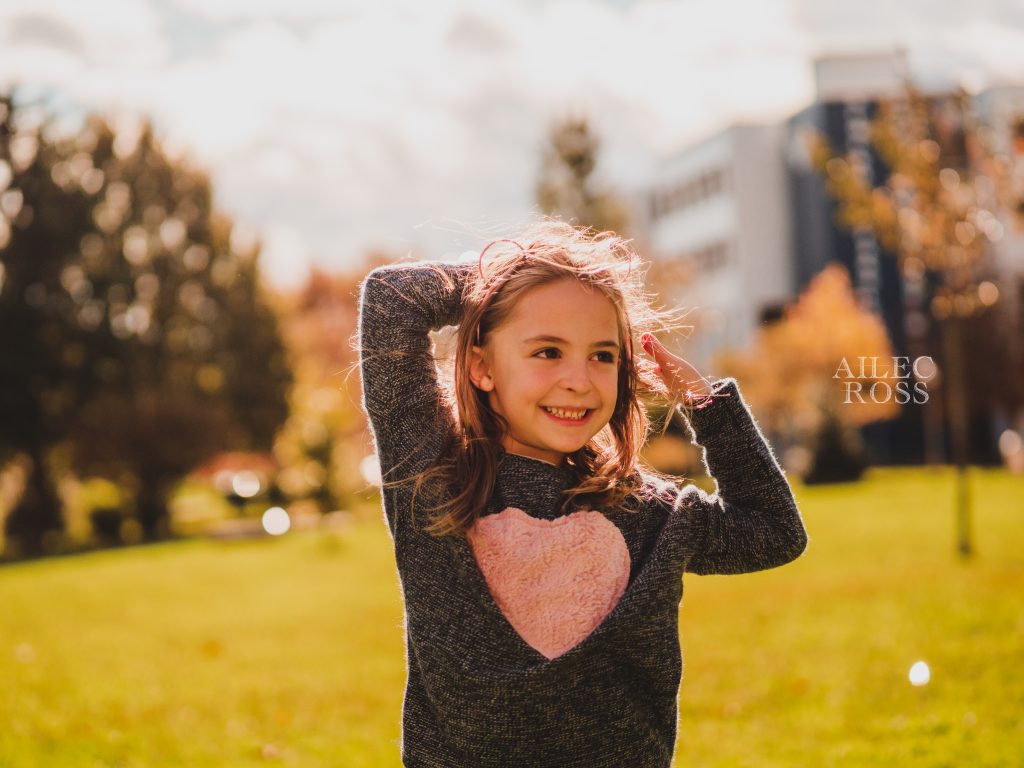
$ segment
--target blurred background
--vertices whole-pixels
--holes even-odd
[[[1012,600],[1024,581],[1024,10],[1009,0],[980,3],[606,0],[392,2],[115,0],[93,3],[10,0],[0,5],[0,597],[1,765],[396,765],[404,672],[401,598],[378,495],[379,472],[364,415],[353,344],[359,282],[371,268],[403,258],[469,259],[540,212],[629,236],[647,263],[649,287],[662,305],[690,309],[686,331],[663,341],[708,374],[735,377],[795,487],[812,538],[808,554],[790,566],[739,580],[688,577],[678,758],[689,765],[1012,765],[1024,751],[1024,689],[1011,672],[1024,660],[1024,616]],[[714,488],[677,418],[645,450],[650,465]],[[660,433],[664,404],[648,403]],[[434,336],[443,360],[448,336]]]

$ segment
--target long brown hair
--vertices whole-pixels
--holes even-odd
[[[651,431],[647,410],[640,398],[653,396],[672,397],[656,371],[656,363],[633,354],[642,333],[674,330],[676,312],[656,309],[644,287],[642,263],[628,241],[613,232],[597,232],[545,217],[514,239],[493,240],[484,250],[490,258],[482,259],[464,288],[462,318],[454,334],[454,359],[441,357],[442,379],[457,410],[456,430],[436,464],[421,472],[386,485],[414,482],[413,505],[420,490],[430,499],[439,501],[425,531],[435,536],[464,535],[482,515],[494,489],[509,423],[489,407],[487,396],[470,382],[469,367],[473,345],[482,346],[490,334],[508,320],[520,298],[531,289],[570,277],[601,291],[615,306],[621,349],[616,406],[608,424],[583,446],[565,458],[574,475],[574,484],[566,491],[561,510],[565,514],[577,508],[604,509],[627,508],[629,499],[642,500],[647,491],[638,469],[665,480],[674,477],[654,471],[643,462],[640,452]]]

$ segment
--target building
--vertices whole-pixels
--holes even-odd
[[[685,345],[686,357],[699,369],[709,369],[712,354],[723,346],[741,346],[751,339],[765,312],[770,312],[794,295],[795,279],[791,255],[789,203],[785,196],[786,174],[781,149],[784,136],[784,125],[735,125],[669,158],[642,197],[638,217],[642,220],[646,244],[656,259],[683,265],[688,279],[660,291],[665,302],[691,311],[686,319],[694,328]]]
[[[844,264],[860,300],[884,319],[896,356],[937,355],[939,340],[928,308],[933,294],[925,275],[902,269],[895,255],[886,251],[870,232],[849,232],[836,224],[836,205],[827,194],[821,176],[811,165],[806,142],[811,131],[823,134],[835,150],[859,155],[875,181],[884,181],[887,169],[870,144],[869,128],[881,100],[901,97],[910,78],[905,53],[895,51],[874,55],[829,56],[815,62],[816,99],[812,104],[779,124],[732,126],[667,158],[638,199],[644,236],[654,259],[688,266],[689,281],[661,292],[666,301],[693,308],[694,333],[685,346],[685,356],[701,370],[711,370],[711,358],[722,346],[742,347],[749,343],[760,324],[778,314],[830,261]],[[862,434],[876,463],[887,464],[941,460],[949,448],[940,403],[927,407],[904,406],[899,418],[866,426]],[[1024,87],[1000,86],[975,95],[977,115],[991,125],[1008,152],[1015,142],[1024,156],[1024,105]],[[1024,262],[1023,234],[1004,221],[1006,240],[995,247],[1000,286],[1019,301]],[[991,459],[997,423],[974,423],[976,460]],[[952,103],[953,88],[926,93],[938,115]],[[1002,422],[1013,422],[1020,414],[1004,414]],[[1020,312],[1012,299],[1002,309]],[[1024,161],[1019,181],[1024,200]]]
[[[895,355],[915,357],[928,353],[930,328],[926,319],[927,288],[920,280],[905,281],[895,255],[885,251],[870,231],[850,232],[836,224],[837,205],[827,194],[821,174],[811,166],[806,141],[813,131],[823,136],[834,150],[859,156],[873,183],[883,181],[886,169],[870,143],[870,121],[876,116],[880,99],[901,97],[909,77],[905,54],[898,52],[866,56],[833,56],[815,61],[816,101],[787,120],[785,156],[797,292],[802,292],[813,277],[832,261],[839,261],[848,270],[854,290],[863,304],[883,318]],[[861,432],[876,463],[916,463],[923,460],[928,440],[937,441],[941,436],[928,428],[934,424],[933,411],[919,405],[903,407],[899,419],[867,425]],[[942,448],[936,444],[929,449],[937,456]]]

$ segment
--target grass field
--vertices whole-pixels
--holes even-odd
[[[399,767],[397,744],[404,679],[402,607],[387,533],[378,511],[369,511],[341,533],[305,533],[253,541],[194,540],[0,567],[0,766],[7,768],[290,765],[314,768]],[[779,569],[736,577],[686,577],[681,617],[684,661],[676,764],[682,768],[740,766],[1024,766],[1024,479],[994,471],[972,470],[977,556],[965,564],[954,555],[952,473],[948,470],[873,470],[867,481],[854,485],[796,489],[812,541],[803,558]],[[919,688],[908,683],[908,671],[918,659],[928,663],[932,680]]]

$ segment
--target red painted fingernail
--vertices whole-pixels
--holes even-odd
[[[652,334],[648,333],[644,333],[641,337],[641,345],[649,354],[653,354],[653,346],[654,338]]]

